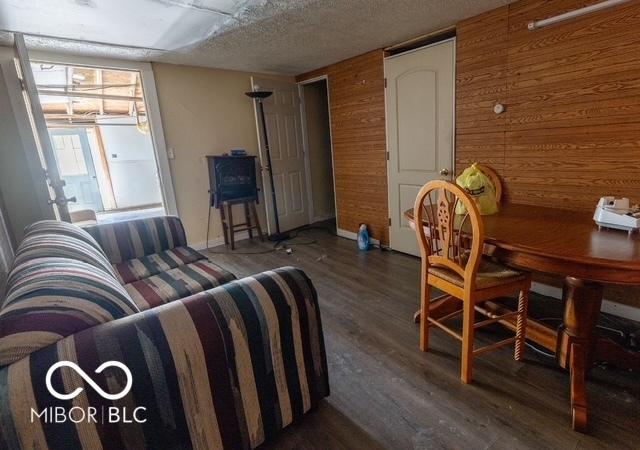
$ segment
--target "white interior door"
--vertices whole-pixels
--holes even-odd
[[[449,178],[454,174],[453,161],[454,138],[455,40],[450,40],[404,54],[387,58],[384,63],[387,86],[385,94],[386,103],[387,147],[389,153],[388,176],[390,227],[390,246],[395,250],[419,256],[415,234],[403,216],[404,211],[413,208],[418,191],[427,182],[436,179]]]
[[[5,218],[6,214],[5,213],[3,200],[0,195],[0,299],[4,296],[5,283],[14,257],[12,237],[11,236]]]
[[[259,131],[261,165],[269,234],[276,232],[268,169],[273,173],[280,230],[283,232],[309,224],[305,162],[302,138],[299,102],[297,84],[272,80],[252,78],[254,90],[270,90],[274,93],[263,102],[271,159],[271,166],[267,160],[260,121],[258,119]]]
[[[16,33],[14,37],[14,49],[20,72],[20,76],[25,94],[25,101],[29,110],[36,143],[46,174],[46,181],[43,177],[43,182],[47,182],[50,188],[51,198],[50,203],[55,205],[59,219],[64,221],[71,222],[67,202],[76,200],[73,198],[67,198],[64,191],[65,182],[60,177],[53,149],[41,104],[38,95],[36,83],[31,68],[29,56],[23,35]]]

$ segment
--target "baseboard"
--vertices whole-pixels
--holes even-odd
[[[638,308],[604,299],[602,303],[601,311],[612,315],[640,322],[640,308]],[[552,286],[537,282],[532,282],[532,291],[542,295],[558,299],[562,299],[562,289],[554,286]]]
[[[326,221],[331,219],[335,219],[336,216],[335,213],[330,213],[332,214],[328,214],[314,217],[311,221],[311,223],[314,223]]]
[[[357,240],[357,233],[338,228],[337,230],[337,234],[338,236],[352,240]],[[375,245],[380,246],[380,241],[377,239],[370,237],[370,243],[371,243]]]

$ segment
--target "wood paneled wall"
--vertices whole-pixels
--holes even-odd
[[[457,27],[457,128],[456,163],[458,172],[474,161],[484,162],[496,168],[505,182],[507,202],[542,205],[550,204],[569,209],[592,210],[600,196],[606,195],[626,196],[640,203],[640,39],[640,5],[639,1],[534,31],[526,29],[530,20],[549,17],[590,4],[595,1],[563,0],[523,0],[462,22]],[[608,286],[604,298],[640,307],[640,288]],[[505,104],[506,112],[496,117],[492,107],[498,102]],[[557,280],[545,278],[539,281],[559,285]]]
[[[335,181],[338,224],[339,229],[357,232],[360,223],[366,223],[369,227],[371,236],[388,245],[388,215],[384,87],[383,50],[376,50],[297,77],[297,81],[302,81],[322,75],[328,76]]]
[[[530,31],[526,27],[529,21],[556,15],[596,2],[580,0],[523,0],[457,24],[457,166],[459,171],[473,161],[482,161],[495,167],[504,179],[509,202],[543,205],[552,203],[563,208],[589,210],[594,208],[598,198],[604,195],[626,196],[640,202],[640,34],[637,30],[640,19],[640,5],[637,1],[542,29]],[[496,117],[492,107],[499,102],[506,106],[506,112]]]

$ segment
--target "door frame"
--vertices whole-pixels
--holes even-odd
[[[175,192],[169,165],[169,160],[154,76],[152,64],[147,62],[142,62],[96,57],[82,56],[34,50],[29,52],[31,60],[55,64],[80,66],[84,67],[132,71],[136,71],[140,73],[142,89],[147,109],[150,133],[154,149],[165,213],[169,215],[178,215]]]
[[[456,168],[456,82],[457,68],[456,60],[457,44],[457,36],[453,36],[423,46],[383,58],[383,71],[385,83],[384,100],[385,98],[385,135],[388,140],[388,132],[389,121],[386,116],[387,106],[387,90],[386,85],[387,75],[384,63],[384,60],[392,59],[418,51],[439,45],[449,42],[453,42],[453,78],[452,121],[452,159],[451,164],[452,170],[451,177],[455,180]],[[392,186],[389,179],[390,169],[389,171],[390,157],[388,149],[388,141],[387,142],[387,161],[386,165],[387,169],[387,185]],[[388,196],[389,228],[389,236],[391,231],[391,196]],[[391,241],[388,246],[391,248]]]
[[[332,178],[334,197],[334,216],[336,220],[336,233],[337,229],[338,214],[335,175],[335,167],[331,121],[330,82],[328,75],[325,74],[302,81],[297,83],[300,100],[300,108],[303,148],[305,156],[306,175],[308,188],[309,218],[310,223],[331,218],[332,217],[316,217],[313,205],[313,195],[311,175],[311,168],[309,152],[308,131],[308,126],[306,118],[306,100],[304,96],[304,85],[311,84],[320,81],[325,81],[327,90],[327,102],[328,110],[330,147],[332,174]]]
[[[43,165],[38,151],[34,133],[30,121],[26,105],[15,62],[15,57],[12,47],[0,48],[0,65],[11,105],[11,109],[15,119],[23,150],[29,169],[30,175],[38,201],[40,213],[43,219],[56,219],[56,213],[53,206],[49,201],[51,197],[47,180],[43,176]]]
[[[0,194],[0,298],[4,297],[5,284],[13,262],[15,241],[14,237],[10,230],[11,226],[7,217],[2,196]]]

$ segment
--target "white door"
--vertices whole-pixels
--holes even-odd
[[[390,221],[390,246],[395,250],[419,256],[415,234],[403,216],[404,211],[413,208],[418,191],[428,181],[444,178],[448,179],[453,175],[455,60],[455,40],[450,40],[404,54],[387,58],[384,63],[387,86],[385,94],[387,131],[389,207]]]
[[[64,188],[65,182],[61,179],[57,166],[44,115],[38,94],[36,83],[32,72],[28,53],[23,35],[16,33],[14,37],[14,50],[20,71],[20,77],[25,94],[25,102],[29,110],[36,143],[46,177],[43,181],[48,183],[51,196],[50,203],[56,206],[57,215],[60,220],[70,222],[68,203],[77,201],[74,197],[67,198]]]
[[[269,169],[273,174],[280,230],[283,232],[309,224],[305,164],[305,156],[303,150],[298,89],[295,83],[252,78],[254,90],[266,90],[274,93],[263,102],[271,159],[270,167],[266,157],[260,120],[258,117],[262,174],[269,234],[276,232],[269,178]]]
[[[5,284],[14,256],[12,239],[8,227],[8,225],[5,219],[6,215],[2,198],[0,195],[0,298],[4,297],[4,292]]]

